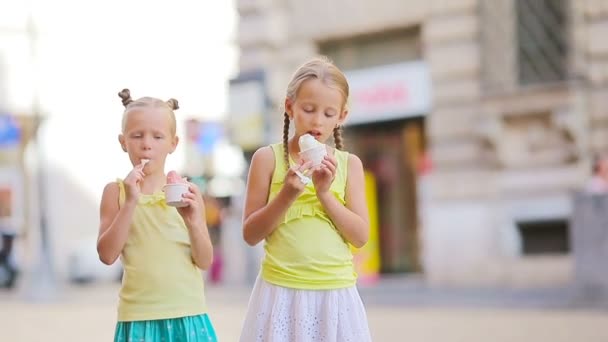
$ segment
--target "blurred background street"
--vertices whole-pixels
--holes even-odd
[[[608,136],[608,0],[241,0],[209,2],[174,0],[169,4],[144,1],[0,0],[0,341],[110,341],[113,333],[121,265],[103,266],[96,252],[100,195],[105,184],[125,175],[131,167],[117,141],[123,108],[116,93],[127,86],[135,97],[178,98],[181,108],[176,112],[180,144],[166,165],[198,184],[204,193],[208,223],[216,254],[211,269],[204,274],[211,317],[222,341],[236,341],[263,250],[244,243],[241,230],[244,187],[252,154],[260,147],[281,140],[285,91],[292,72],[304,61],[319,53],[327,56],[346,73],[350,87],[349,114],[344,126],[346,150],[360,156],[365,170],[365,188],[370,217],[370,242],[353,253],[361,291],[375,341],[608,341]]]
[[[425,303],[375,303],[382,295],[378,293],[367,293],[364,288],[362,292],[367,305],[369,322],[374,341],[447,341],[480,342],[491,341],[500,342],[527,341],[568,342],[573,341],[600,342],[608,340],[608,332],[605,328],[608,313],[595,310],[531,308],[519,307],[513,301],[494,294],[494,303],[487,302],[481,308],[479,300],[475,305],[461,294],[443,294],[452,298],[447,304],[431,300]],[[95,342],[111,341],[115,322],[117,285],[99,284],[93,286],[65,288],[64,296],[52,302],[32,303],[1,293],[2,308],[0,315],[4,341],[60,341],[64,342],[79,341]],[[207,290],[211,317],[221,341],[237,341],[245,312],[249,289],[242,288],[212,287]],[[411,290],[404,297],[424,301],[424,297]]]

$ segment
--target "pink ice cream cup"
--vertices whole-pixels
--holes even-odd
[[[184,207],[188,204],[184,202],[182,195],[189,191],[189,186],[187,182],[183,179],[174,171],[170,171],[167,175],[167,184],[163,188],[165,195],[165,200],[167,205],[175,207]]]

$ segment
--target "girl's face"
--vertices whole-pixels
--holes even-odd
[[[123,133],[119,137],[119,141],[122,147],[128,154],[131,162],[134,166],[140,164],[144,158],[149,160],[144,169],[145,173],[149,174],[156,170],[160,170],[164,172],[165,161],[168,154],[174,151],[178,142],[178,138],[173,134],[170,114],[161,108],[142,108],[140,109],[134,109],[127,113],[126,121]]]
[[[347,115],[347,111],[343,109],[345,100],[341,92],[336,88],[327,85],[318,79],[311,79],[302,83],[294,101],[286,99],[285,105],[286,111],[290,117],[294,122],[296,138],[304,134],[308,133],[312,135],[319,141],[323,143],[332,135],[335,127],[343,122]]]

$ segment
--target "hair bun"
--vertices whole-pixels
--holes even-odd
[[[177,100],[172,98],[170,98],[167,102],[167,103],[172,110],[176,110],[179,109],[179,105]]]
[[[126,88],[124,89],[118,93],[118,95],[122,100],[122,102],[123,106],[127,107],[129,103],[133,102],[133,101],[130,94],[130,90]]]

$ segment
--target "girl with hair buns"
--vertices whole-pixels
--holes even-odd
[[[287,89],[285,104],[283,142],[260,148],[253,155],[248,179],[243,220],[243,233],[245,241],[252,246],[264,240],[265,255],[259,275],[250,298],[248,310],[241,333],[241,342],[263,341],[284,342],[323,341],[327,342],[350,341],[364,342],[371,340],[365,310],[356,287],[356,276],[349,244],[359,248],[367,242],[369,234],[369,222],[364,193],[364,171],[359,158],[342,150],[341,126],[347,116],[348,83],[343,73],[326,58],[315,58],[302,65],[295,73]],[[299,145],[302,135],[325,155],[320,162],[305,161],[300,152],[308,149]],[[323,144],[331,137],[335,140],[335,148]],[[289,125],[293,121],[295,134],[289,138]]]
[[[182,197],[183,207],[178,208],[166,205],[163,190],[167,180],[164,170],[166,157],[175,150],[178,143],[174,110],[179,107],[175,99],[164,101],[149,97],[133,100],[128,89],[124,89],[119,95],[125,108],[122,118],[122,132],[118,138],[123,151],[127,153],[133,167],[124,179],[108,183],[104,188],[100,208],[100,225],[97,249],[101,261],[109,265],[121,258],[124,270],[122,285],[119,296],[118,315],[114,342],[139,341],[155,342],[160,341],[217,341],[215,332],[207,314],[201,270],[207,269],[212,261],[213,250],[206,223],[202,194],[196,185],[188,182],[188,190]]]

